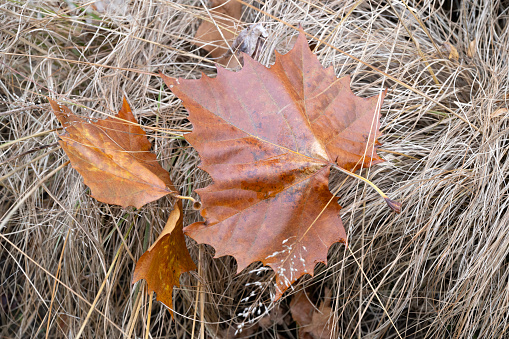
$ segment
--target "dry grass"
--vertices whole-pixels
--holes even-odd
[[[317,53],[323,65],[333,65],[338,75],[352,74],[352,89],[361,96],[371,96],[389,87],[383,107],[383,156],[387,161],[363,173],[405,206],[401,215],[394,215],[368,186],[335,173],[330,188],[341,187],[342,215],[351,246],[334,245],[329,252],[329,264],[317,267],[315,278],[302,280],[294,288],[311,287],[315,298],[323,297],[325,287],[332,289],[334,338],[503,338],[509,326],[509,155],[509,114],[493,115],[500,108],[507,107],[509,65],[508,0],[426,0],[250,1],[244,8],[244,23],[263,22],[270,35],[261,61],[268,64],[275,50],[288,51],[295,27],[301,22],[308,33],[328,43],[318,45]],[[0,230],[0,338],[60,337],[73,339],[83,325],[83,338],[132,336],[145,337],[147,316],[151,316],[151,338],[187,338],[199,335],[201,322],[207,337],[230,337],[241,327],[240,338],[297,338],[296,326],[286,316],[292,291],[275,305],[270,300],[272,274],[256,265],[235,276],[235,261],[229,257],[211,260],[212,248],[202,246],[201,279],[196,274],[183,276],[175,300],[176,316],[173,321],[164,307],[155,302],[150,310],[143,284],[130,286],[135,261],[160,232],[172,205],[166,197],[137,211],[101,204],[92,199],[79,174],[68,166],[43,179],[68,159],[56,145],[58,124],[47,103],[46,95],[67,103],[82,115],[100,117],[100,112],[114,113],[125,93],[142,125],[154,128],[147,130],[162,165],[169,170],[176,185],[186,194],[209,183],[208,176],[197,169],[198,154],[181,139],[167,133],[168,128],[191,129],[182,106],[153,73],[162,69],[167,75],[191,78],[215,72],[212,61],[190,43],[201,19],[207,16],[202,1],[129,1],[127,6],[99,14],[87,10],[89,3],[75,9],[65,1],[4,1],[0,5],[0,127],[1,151],[0,214],[4,215],[22,199],[27,199]],[[199,280],[206,298],[203,311],[194,304]],[[449,60],[444,41],[458,48],[459,61]],[[279,324],[275,316],[259,321],[266,309],[282,312]],[[186,206],[186,225],[198,219],[198,214]],[[197,261],[201,246],[189,241],[192,256]],[[91,303],[97,298],[96,306],[87,319]],[[374,66],[392,77],[386,76],[367,65]],[[362,63],[345,55],[342,50],[359,59]]]

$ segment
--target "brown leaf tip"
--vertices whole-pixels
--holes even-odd
[[[401,211],[402,204],[400,202],[396,201],[393,200],[387,197],[385,198],[384,198],[388,206],[395,212],[399,214]]]

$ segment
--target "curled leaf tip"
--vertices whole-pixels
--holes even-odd
[[[399,214],[401,211],[402,204],[400,202],[396,201],[393,200],[387,197],[384,199],[389,207],[395,212]]]

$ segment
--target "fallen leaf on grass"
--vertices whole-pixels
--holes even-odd
[[[260,261],[276,272],[276,300],[295,281],[304,274],[313,275],[315,264],[326,261],[328,248],[335,242],[346,242],[346,235],[339,213],[338,198],[332,195],[328,188],[330,167],[336,164],[349,172],[384,161],[376,153],[377,139],[380,135],[380,107],[384,94],[366,99],[355,96],[349,87],[350,77],[336,78],[333,67],[324,69],[309,48],[302,29],[294,48],[285,55],[276,54],[276,63],[269,69],[244,54],[244,67],[238,72],[231,72],[219,67],[217,78],[203,77],[198,80],[175,79],[161,75],[167,85],[184,103],[194,128],[192,133],[186,135],[186,139],[198,152],[202,161],[201,168],[211,175],[214,184],[197,191],[203,204],[201,214],[206,220],[186,227],[183,231],[198,242],[212,245],[216,250],[215,257],[231,255],[236,258],[239,272],[254,261]]]
[[[268,36],[268,34],[264,27],[261,23],[258,23],[246,28],[242,31],[238,35],[233,44],[232,49],[236,51],[245,53],[255,59],[257,58],[258,54],[263,47],[265,40]]]
[[[330,319],[332,312],[330,305],[331,292],[328,288],[325,292],[324,300],[317,309],[309,299],[309,296],[303,289],[294,295],[290,305],[290,311],[294,320],[296,321],[299,326],[299,338],[304,339],[328,339],[332,337],[332,329]]]
[[[244,53],[250,56],[254,59],[258,59],[265,44],[265,40],[269,35],[261,23],[258,23],[246,28],[239,33],[232,45],[232,49],[235,54],[235,60],[243,64],[243,53]],[[232,53],[229,49],[222,57],[223,60],[227,60],[227,68],[232,68],[234,58]],[[237,63],[239,68],[240,68],[240,64]]]
[[[458,61],[459,59],[459,54],[457,50],[453,45],[448,42],[445,42],[443,45],[444,49],[449,53],[448,58],[449,60],[453,60]]]
[[[152,246],[141,256],[136,265],[133,277],[133,284],[142,279],[146,280],[149,292],[154,291],[158,300],[167,306],[173,317],[173,313],[171,310],[173,306],[172,297],[173,287],[180,287],[179,280],[181,274],[196,269],[196,267],[190,256],[186,246],[183,230],[182,202],[178,199],[162,232]]]
[[[193,44],[209,52],[211,57],[215,58],[219,58],[225,54],[229,49],[227,44],[232,42],[236,35],[236,28],[235,24],[241,17],[242,4],[234,0],[210,0],[211,9],[209,10],[210,16],[203,20],[196,33]],[[236,58],[227,57],[229,58],[222,58],[216,62],[234,68],[239,65],[234,59]],[[215,22],[212,21],[211,16]]]
[[[144,132],[137,123],[125,98],[122,107],[118,114],[119,119],[109,118],[95,122],[88,122],[76,116],[66,107],[58,105],[55,101],[49,99],[54,112],[66,131],[61,136],[59,142],[69,157],[72,165],[83,177],[86,185],[90,187],[93,197],[102,202],[124,206],[134,206],[138,208],[165,195],[176,192],[169,175],[158,163],[154,154],[149,152],[151,145]],[[144,278],[148,285],[148,290],[156,292],[158,299],[171,309],[173,286],[179,286],[179,278],[182,273],[196,269],[187,249],[183,232],[182,202],[178,199],[164,229],[157,240],[137,262],[132,283]]]
[[[291,320],[287,310],[282,308],[281,304],[276,304],[270,311],[267,315],[263,316],[258,322],[258,323],[262,328],[267,329],[273,326],[286,324],[290,324]]]
[[[101,13],[107,13],[111,15],[125,15],[128,10],[128,2],[124,0],[97,0],[90,5],[98,12]]]
[[[147,138],[145,133],[137,123],[127,102],[124,97],[123,105],[116,118],[111,117],[95,122],[88,122],[75,115],[68,108],[48,99],[56,116],[66,130],[60,137],[59,143],[69,157],[72,166],[83,176],[85,184],[91,189],[92,197],[101,202],[118,205],[125,207],[132,206],[139,208],[168,194],[175,192],[168,187],[172,186],[169,173],[158,164],[155,154],[150,152],[151,145]]]
[[[496,111],[491,114],[490,118],[492,119],[498,117],[507,115],[508,109],[504,107],[497,109]]]
[[[477,46],[476,41],[474,38],[469,44],[467,48],[467,56],[471,58],[475,56],[477,50]]]

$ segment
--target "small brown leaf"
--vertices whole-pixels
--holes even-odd
[[[457,50],[453,45],[448,42],[445,42],[443,45],[446,51],[449,53],[448,58],[451,60],[459,61],[459,54]]]
[[[476,41],[475,39],[470,42],[466,52],[468,57],[472,58],[476,54],[477,48]]]
[[[308,294],[303,290],[301,290],[294,295],[290,304],[290,311],[293,319],[299,326],[299,337],[307,337],[303,330],[304,326],[311,324],[313,314],[315,310],[314,306],[309,299]],[[309,337],[311,336],[308,334],[306,335]]]
[[[289,318],[288,312],[284,311],[280,304],[276,304],[275,307],[270,310],[269,314],[266,315],[261,318],[258,323],[262,328],[267,329],[270,327],[277,325],[281,325],[285,322],[285,318]],[[292,322],[287,319],[286,323],[289,323]]]
[[[243,63],[243,56],[241,52],[245,53],[254,59],[258,58],[265,44],[265,40],[268,36],[268,34],[261,22],[246,28],[239,33],[232,45],[232,49],[235,54],[234,58],[230,49],[222,56],[220,60],[224,60],[227,68],[234,68],[236,62],[240,69],[240,64],[237,62]]]
[[[97,0],[90,6],[100,13],[107,13],[111,15],[125,15],[128,10],[128,3],[124,0]]]
[[[146,280],[148,287],[148,291],[155,291],[158,300],[167,306],[173,317],[173,313],[171,310],[173,306],[172,297],[173,287],[180,287],[179,278],[181,274],[196,269],[196,267],[190,256],[186,246],[183,228],[182,201],[178,200],[171,213],[164,229],[152,246],[141,256],[136,265],[133,277],[133,284],[142,279]]]
[[[492,118],[492,119],[497,117],[507,115],[508,109],[504,107],[497,109],[496,111],[491,114],[490,118]]]
[[[330,321],[330,317],[333,310],[330,306],[330,299],[331,293],[328,288],[325,292],[325,299],[318,308],[315,307],[304,290],[299,291],[293,298],[290,304],[290,311],[294,320],[296,321],[299,326],[299,338],[314,339],[328,339],[332,337],[333,330]]]
[[[118,119],[112,117],[94,122],[88,122],[73,114],[67,107],[58,105],[55,101],[48,99],[56,116],[66,130],[60,137],[59,143],[70,159],[72,167],[83,176],[85,184],[91,189],[92,195],[97,200],[105,203],[139,208],[168,194],[173,192],[169,187],[171,183],[169,173],[158,164],[155,154],[149,152],[151,145],[147,138],[145,133],[137,123],[127,102],[124,97],[122,108],[117,115]]]
[[[211,8],[209,11],[216,24],[208,17],[203,20],[196,33],[195,37],[196,41],[193,41],[193,44],[209,52],[211,57],[218,58],[225,54],[229,50],[227,42],[231,43],[236,35],[235,22],[241,19],[242,4],[234,0],[210,0]],[[228,60],[218,60],[219,63],[229,67],[237,67],[238,63],[228,65]]]
[[[261,23],[257,23],[257,24],[250,26],[241,31],[235,40],[232,47],[233,49],[247,54],[255,59],[256,59],[256,54],[259,53],[264,44],[264,39],[268,38],[268,34],[264,27]]]

